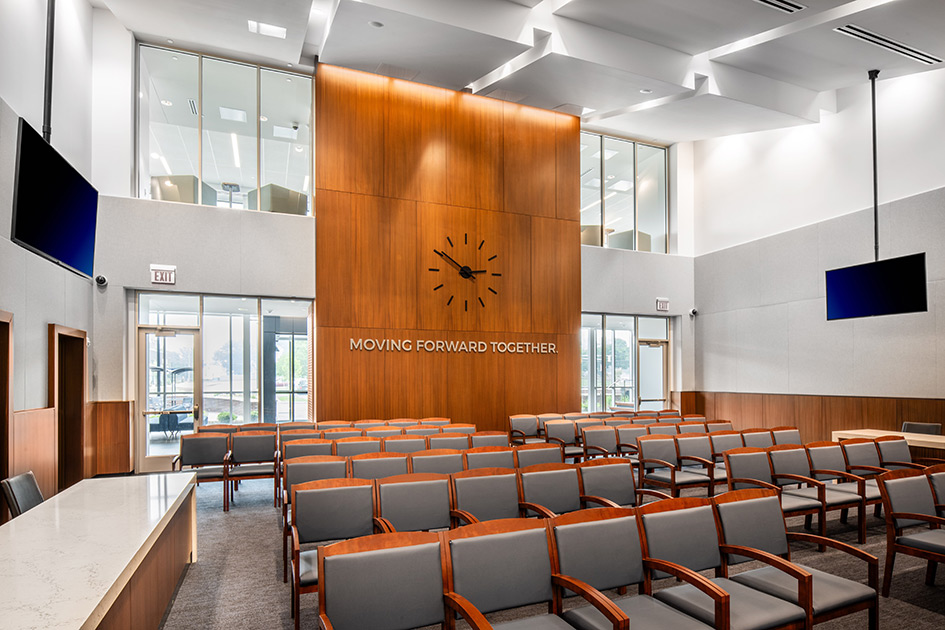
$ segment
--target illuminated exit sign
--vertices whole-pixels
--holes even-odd
[[[151,264],[150,268],[151,284],[163,284],[172,285],[176,284],[176,266],[164,265],[159,265]]]

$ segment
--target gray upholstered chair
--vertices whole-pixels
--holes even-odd
[[[792,494],[816,499],[823,503],[826,512],[841,510],[841,522],[846,522],[846,516],[850,508],[857,510],[858,528],[858,539],[860,544],[864,544],[866,540],[865,505],[866,490],[862,478],[858,480],[856,489],[841,489],[814,478],[815,473],[812,467],[805,448],[798,445],[786,444],[767,448],[770,459],[773,483],[781,487],[788,486]]]
[[[442,433],[441,427],[437,425],[413,425],[404,427],[403,428],[404,435],[413,436],[427,436],[436,435]]]
[[[712,421],[707,421],[706,423],[707,431],[710,433],[725,431],[733,431],[734,429],[733,425],[730,421],[724,420],[714,420]]]
[[[624,424],[616,427],[618,446],[618,451],[621,456],[630,458],[636,461],[638,454],[638,438],[647,434],[646,427],[634,424]]]
[[[643,495],[648,495],[661,500],[670,496],[657,491],[637,488],[635,478],[632,461],[624,458],[608,458],[589,460],[578,464],[579,478],[581,499],[586,503],[589,496],[608,500],[622,508],[632,507],[643,502]]]
[[[385,532],[422,531],[445,529],[450,527],[450,491],[448,475],[429,473],[413,473],[384,478],[376,480],[376,490],[375,519],[378,529]]]
[[[352,423],[343,421],[327,421],[323,422],[316,422],[316,429],[322,431],[330,430],[334,429],[343,428],[349,429],[352,428]]]
[[[448,569],[445,598],[450,609],[482,622],[473,626],[478,628],[541,629],[569,629],[573,627],[553,613],[560,613],[560,589],[567,588],[580,594],[612,622],[606,628],[627,629],[626,616],[611,602],[592,587],[576,580],[553,573],[551,547],[545,522],[523,519],[505,519],[470,525],[443,533]],[[549,614],[506,622],[486,623],[483,614],[545,602],[549,603]],[[448,614],[446,628],[450,630],[454,627],[452,614]]]
[[[305,439],[318,439],[322,438],[322,432],[306,428],[301,428],[299,429],[280,429],[279,434],[279,450],[281,451],[286,442]]]
[[[408,454],[410,458],[410,469],[412,473],[425,473],[448,474],[462,471],[464,466],[463,451],[456,449],[429,449]]]
[[[470,435],[470,448],[489,446],[494,446],[509,447],[510,443],[508,434],[500,431],[478,431]]]
[[[465,450],[470,447],[470,443],[469,434],[461,433],[442,433],[427,437],[427,441],[428,449],[448,449]]]
[[[724,463],[723,453],[728,450],[745,447],[741,432],[729,430],[723,431],[713,431],[710,429],[709,434],[709,438],[712,445],[712,450],[715,461]]]
[[[685,420],[677,424],[677,430],[679,434],[691,433],[702,434],[708,433],[707,427],[704,421],[693,421]]]
[[[236,433],[240,429],[238,425],[218,423],[209,423],[196,426],[197,432],[218,433],[224,433],[229,434]]]
[[[564,416],[560,414],[556,413],[543,413],[536,416],[538,421],[539,431],[539,435],[545,435],[544,426],[546,422],[556,420],[563,420]]]
[[[945,464],[928,467],[925,472],[928,477],[932,487],[937,510],[940,516],[945,516]]]
[[[771,431],[775,445],[788,444],[792,444],[803,445],[799,430],[795,427],[791,426],[779,426],[771,429]]]
[[[443,433],[456,433],[471,434],[476,432],[477,428],[475,424],[467,423],[451,423],[439,427]]]
[[[230,451],[224,461],[224,487],[229,487],[230,501],[234,501],[234,493],[240,481],[252,479],[273,479],[273,506],[277,507],[279,494],[277,469],[276,432],[262,429],[261,431],[240,431],[230,436]]]
[[[908,442],[902,436],[885,436],[874,439],[880,455],[881,466],[891,470],[905,468],[919,469],[929,465],[944,464],[945,459],[929,458],[912,458]]]
[[[596,497],[582,497],[577,465],[567,464],[539,464],[518,469],[519,492],[521,516],[537,516],[545,518],[551,518],[557,515],[582,509],[589,503],[611,507],[619,507],[616,503]]]
[[[814,624],[863,610],[868,610],[870,630],[878,630],[878,561],[876,557],[845,543],[806,533],[788,533],[776,491],[765,489],[747,489],[727,493],[714,499],[723,543],[757,549],[791,561],[789,541],[815,542],[822,546],[829,546],[866,563],[867,584],[801,565],[801,569],[811,574],[811,616]],[[731,578],[735,582],[799,605],[796,581],[771,565],[738,573]],[[727,570],[732,565],[750,560],[738,554],[728,554]]]
[[[363,437],[353,436],[334,440],[333,451],[333,455],[348,457],[359,454],[380,452],[381,448],[381,438],[377,437]]]
[[[229,495],[226,480],[225,463],[230,455],[229,448],[229,442],[230,434],[201,431],[193,434],[182,435],[180,439],[180,452],[172,459],[172,470],[182,470],[186,467],[195,470],[197,485],[203,482],[223,482],[223,511],[229,511]]]
[[[302,549],[303,545],[309,546],[364,536],[374,533],[373,481],[356,479],[329,479],[293,485],[291,500],[292,510],[291,525],[292,551],[291,555],[292,597],[291,613],[295,620],[295,629],[299,628],[300,594],[317,592],[319,580],[317,549]]]
[[[919,470],[902,469],[888,472],[877,477],[885,512],[887,543],[882,592],[883,597],[889,596],[896,553],[902,553],[927,560],[926,585],[934,585],[937,564],[945,561],[945,528],[945,518],[938,515],[932,488],[929,479],[924,472]],[[926,524],[929,528],[918,531],[904,529]]]
[[[404,428],[419,425],[420,423],[418,419],[406,418],[398,418],[389,420],[385,423],[389,426],[399,427]]]
[[[445,426],[451,424],[451,419],[446,417],[427,417],[419,420],[419,424],[424,425]]]
[[[333,446],[333,441],[319,438],[307,438],[303,439],[286,441],[283,445],[280,457],[280,461],[285,461],[289,459],[300,457],[318,455],[332,455]]]
[[[353,422],[351,426],[356,429],[366,430],[374,428],[379,428],[386,427],[387,425],[386,421],[378,419],[367,419]],[[392,428],[398,428],[397,426]]]
[[[291,504],[292,488],[296,485],[318,480],[346,478],[347,464],[346,458],[329,455],[315,455],[295,458],[285,460],[282,476],[283,491],[282,496],[283,542],[283,581],[287,582],[288,546],[288,541],[291,534],[289,514],[289,509]]]
[[[678,435],[679,432],[678,423],[663,422],[662,420],[658,422],[646,425],[648,435],[666,435],[673,436]]]
[[[824,441],[816,441],[805,446],[814,478],[831,484],[830,488],[859,494],[862,488],[867,505],[874,505],[877,518],[881,513],[881,498],[875,478],[867,478],[853,472],[854,467],[850,467],[844,455],[841,445],[836,442]]]
[[[12,517],[16,517],[43,502],[44,498],[32,470],[0,481],[9,511]]]
[[[741,431],[745,447],[767,448],[774,445],[774,439],[770,430],[761,428],[746,429]]]
[[[714,490],[714,465],[710,464],[704,471],[682,470],[679,464],[674,435],[651,434],[639,438],[638,468],[639,474],[638,487],[644,488],[648,485],[668,489],[672,496],[679,496],[680,488],[706,488],[710,496]]]
[[[619,426],[632,424],[632,417],[630,416],[616,414],[611,417],[603,420],[606,426],[612,426],[617,427]]]
[[[499,446],[481,446],[468,449],[463,452],[464,466],[465,470],[470,470],[482,468],[515,468],[514,449],[508,446],[503,447]]]
[[[348,476],[353,478],[370,479],[376,479],[399,475],[408,474],[408,458],[407,454],[379,452],[377,453],[365,453],[348,457]]]
[[[618,455],[618,446],[617,433],[615,428],[604,425],[585,426],[582,430],[582,439],[583,457],[585,461],[595,457],[612,457]]]
[[[365,428],[364,432],[365,437],[374,437],[383,438],[400,435],[403,435],[403,429],[399,427],[389,427],[381,426],[383,427]]]
[[[687,472],[693,472],[709,476],[714,480],[714,485],[727,485],[727,472],[723,463],[715,459],[709,434],[688,434],[677,435],[675,440],[679,465],[681,470]]]
[[[561,419],[563,420],[549,420],[544,424],[545,438],[547,443],[561,447],[565,460],[570,459],[575,460],[580,459],[583,455],[583,449],[578,444],[576,429],[574,422],[570,420]]]
[[[510,441],[514,444],[522,444],[539,442],[543,441],[538,434],[538,419],[536,415],[521,414],[509,415],[508,421]]]
[[[323,438],[335,441],[342,439],[354,437],[363,437],[363,429],[356,429],[348,427],[339,427],[337,428],[324,429],[323,434]]]
[[[930,423],[906,421],[902,423],[901,432],[908,433],[916,433],[936,435],[942,435],[942,423]]]
[[[453,504],[451,514],[454,526],[464,523],[468,523],[507,518],[515,518],[520,516],[517,478],[514,468],[483,468],[454,473],[451,477]]]
[[[845,470],[863,477],[873,477],[888,471],[881,464],[879,453],[874,440],[862,438],[840,440],[840,444],[846,463]]]
[[[558,573],[582,581],[599,590],[620,589],[645,582],[645,567],[667,569],[711,598],[726,610],[721,617],[729,617],[724,594],[706,578],[683,567],[657,560],[644,559],[634,510],[628,509],[604,508],[575,512],[554,518],[551,522],[557,562],[555,568]],[[618,597],[612,601],[630,621],[633,630],[703,630],[711,627],[646,594],[638,595]],[[587,630],[604,630],[612,627],[612,623],[594,607],[585,605],[571,608],[562,614],[562,618],[576,628]]]
[[[562,448],[554,444],[539,443],[535,444],[527,444],[514,447],[515,459],[515,467],[522,468],[541,463],[563,463],[563,453]]]
[[[781,558],[743,547],[732,548],[719,540],[711,499],[689,497],[650,503],[637,508],[644,535],[644,557],[667,561],[697,572],[713,569],[718,573],[723,569],[722,554],[736,551],[785,573],[786,582],[799,593],[801,606],[767,594],[724,577],[711,578],[711,582],[729,596],[730,618],[719,617],[727,612],[720,605],[720,600],[707,597],[691,583],[658,590],[653,597],[707,624],[720,628],[734,627],[742,629],[807,628],[811,597],[811,575]],[[648,568],[652,576],[665,577],[666,573]]]
[[[381,630],[403,630],[444,623],[443,577],[441,566],[439,537],[436,533],[408,532],[369,536],[353,541],[345,541],[318,548],[317,571],[322,577],[319,586],[319,628],[335,630],[362,630],[366,628]]]
[[[382,440],[382,447],[384,452],[408,454],[411,453],[426,450],[427,446],[426,437],[421,435],[404,435],[402,436],[393,436]]]
[[[647,426],[659,423],[659,419],[655,416],[648,416],[645,415],[641,416],[635,416],[632,420],[632,424],[643,426]]]

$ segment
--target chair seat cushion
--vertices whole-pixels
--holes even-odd
[[[787,512],[792,512],[804,510],[817,509],[821,506],[820,501],[814,498],[796,495],[793,491],[783,491],[781,498],[782,511]]]
[[[871,479],[866,481],[865,488],[866,501],[878,501],[881,497],[879,489],[876,481]],[[829,486],[830,489],[857,494],[858,494],[858,484],[855,482],[845,482]]]
[[[945,553],[945,529],[923,531],[918,533],[901,536],[896,539],[896,543],[906,546],[927,551],[938,553]]]
[[[710,480],[706,474],[683,470],[681,471],[676,471],[675,478],[676,485],[682,485],[704,483]],[[650,481],[666,483],[670,483],[671,477],[670,470],[664,468],[652,470],[644,475],[644,479]]]
[[[272,464],[244,464],[239,466],[229,467],[229,478],[241,478],[259,476],[272,476],[274,473],[274,468]]]
[[[509,630],[573,630],[571,626],[559,616],[555,615],[547,614],[501,623],[495,623],[491,626],[496,629]]]
[[[725,578],[716,578],[711,581],[730,594],[731,618],[731,630],[757,630],[775,627],[798,621],[804,621],[806,617],[805,611],[797,605],[755,590]],[[656,592],[654,596],[675,608],[709,625],[714,625],[714,600],[691,585],[685,584],[680,586],[672,587]]]
[[[856,501],[859,495],[855,492],[846,492],[834,489],[832,487],[827,489],[825,496],[826,505],[829,507],[848,503]],[[811,487],[804,487],[800,488],[793,488],[788,491],[795,496],[817,499],[818,495],[818,489]]]
[[[204,467],[193,469],[193,472],[195,472],[197,481],[201,481],[222,480],[224,468],[221,466],[212,466],[208,467]]]
[[[314,585],[318,583],[317,562],[317,549],[305,551],[301,551],[299,559],[299,584],[302,588]]]
[[[579,456],[583,456],[583,448],[576,446],[564,446],[564,456],[568,458],[573,457]]]
[[[725,468],[717,465],[713,469],[713,480],[719,481],[723,481],[727,479],[727,472]],[[702,476],[706,476],[706,468],[702,466],[683,466],[682,469],[685,472],[691,472]]]
[[[644,595],[617,598],[613,602],[630,617],[633,630],[705,630],[708,626],[654,598]],[[613,625],[593,606],[588,605],[566,611],[562,616],[570,625],[579,630],[609,630]]]
[[[877,594],[875,590],[861,583],[804,566],[798,565],[812,575],[813,611],[815,616],[875,598]],[[773,567],[768,566],[735,575],[731,579],[741,584],[793,603],[797,603],[797,581],[785,573]]]

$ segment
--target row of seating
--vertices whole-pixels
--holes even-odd
[[[639,416],[619,414],[612,415],[605,412],[590,414],[543,414],[535,415],[519,414],[509,416],[507,428],[511,439],[515,441],[523,441],[539,439],[545,435],[545,425],[550,422],[569,421],[578,427],[603,424],[610,426],[616,426],[624,424],[650,424],[659,422],[673,424],[688,421],[705,423],[705,417],[700,415],[681,416],[677,414],[673,415],[658,416],[654,415]],[[575,431],[580,434],[580,427]]]
[[[261,422],[240,424],[212,423],[205,424],[197,427],[197,431],[220,432],[230,433],[239,431],[254,430],[265,430],[278,431],[296,429],[323,430],[342,428],[353,428],[366,429],[382,427],[410,427],[418,425],[437,426],[451,425],[451,419],[443,417],[430,417],[421,419],[399,418],[388,420],[362,420],[351,422],[340,421],[308,422],[265,423]]]
[[[473,627],[620,629],[801,628],[858,611],[868,610],[870,630],[878,628],[877,558],[848,545],[808,534],[788,533],[774,490],[740,490],[711,499],[687,498],[666,500],[637,507],[584,510],[543,520],[511,519],[479,523],[439,533],[383,533],[320,547],[311,563],[318,584],[320,628],[339,630],[371,627],[399,630],[439,623],[452,630],[459,615]],[[864,565],[867,584],[790,562],[790,545],[794,540],[833,546]],[[549,605],[549,614],[490,626],[483,614],[545,602]],[[764,566],[729,576],[729,566],[748,559],[760,561]],[[672,575],[682,582],[653,592],[653,580]],[[564,610],[563,598],[574,594],[583,601]],[[640,595],[625,595],[627,586],[640,585]],[[708,579],[697,572],[714,569],[718,577]],[[602,591],[619,588],[613,600]]]
[[[457,472],[450,475],[426,473],[401,475],[374,480],[356,479],[326,479],[287,484],[285,501],[291,506],[291,518],[283,525],[284,579],[287,579],[286,556],[288,538],[292,539],[293,614],[298,610],[299,595],[317,583],[317,574],[313,572],[315,551],[301,551],[301,546],[369,534],[374,530],[386,532],[444,529],[475,522],[509,518],[536,516],[547,518],[582,509],[590,504],[608,507],[631,507],[641,503],[644,493],[659,499],[669,498],[666,494],[636,489],[631,461],[612,459],[577,464],[540,464],[518,469],[490,468]],[[311,464],[330,465],[328,459]]]

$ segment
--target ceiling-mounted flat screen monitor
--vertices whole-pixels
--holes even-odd
[[[906,256],[826,271],[826,294],[827,320],[831,320],[927,311],[926,256],[925,252]]]
[[[81,275],[91,277],[93,270],[98,191],[23,119],[19,119],[17,160],[14,187],[12,241]]]

